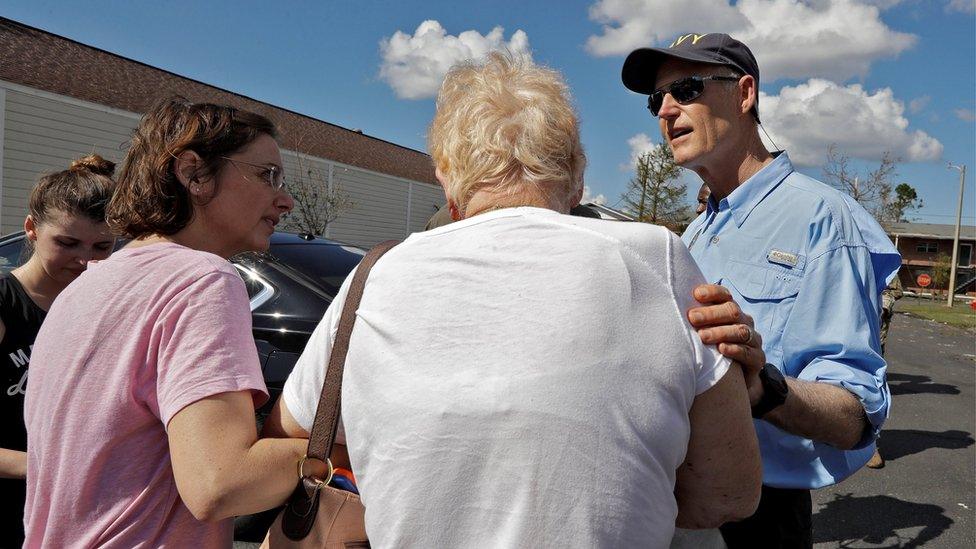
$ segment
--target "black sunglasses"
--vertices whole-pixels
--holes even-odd
[[[648,102],[647,107],[653,116],[657,116],[662,105],[665,95],[670,94],[679,103],[684,104],[694,100],[700,96],[704,90],[704,83],[706,80],[725,81],[737,81],[742,77],[734,76],[691,76],[678,80],[651,93],[648,97]]]

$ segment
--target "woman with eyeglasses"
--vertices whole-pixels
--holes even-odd
[[[174,99],[164,102],[145,115],[134,134],[107,212],[111,228],[133,240],[107,260],[97,262],[63,293],[50,310],[35,343],[25,415],[29,439],[27,471],[26,546],[230,547],[233,517],[278,506],[294,488],[295,470],[307,443],[296,439],[258,440],[253,410],[268,398],[252,336],[249,303],[243,282],[227,259],[240,252],[266,250],[279,218],[294,207],[281,178],[282,162],[272,122],[261,116],[229,107]]]
[[[104,259],[111,254],[115,240],[105,221],[105,210],[115,185],[112,176],[115,164],[94,154],[73,161],[69,169],[44,175],[33,188],[28,201],[28,214],[24,223],[30,258],[7,275],[0,276],[0,377],[0,414],[4,419],[0,428],[0,492],[4,495],[0,515],[0,547],[19,546],[23,543],[23,513],[25,500],[27,457],[27,435],[23,421],[24,401],[32,346],[46,314],[57,296],[84,271],[90,261]]]

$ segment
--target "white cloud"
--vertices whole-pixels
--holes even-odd
[[[871,94],[858,84],[843,86],[821,79],[811,79],[805,83],[791,87],[783,87],[778,96],[761,93],[759,103],[764,124],[779,147],[787,149],[792,161],[805,166],[821,165],[829,144],[835,143],[840,151],[853,158],[878,160],[886,150],[905,161],[933,161],[942,158],[943,144],[923,131],[908,129],[909,122],[904,116],[905,105],[895,98],[891,88],[881,88]]]
[[[591,203],[599,205],[607,205],[607,200],[604,194],[593,195],[590,187],[585,185],[583,197],[581,201],[584,204]]]
[[[929,103],[932,97],[928,95],[924,95],[913,99],[909,103],[909,111],[913,114],[917,114],[923,110]]]
[[[970,122],[976,121],[976,112],[969,109],[961,108],[954,111],[956,117],[963,121]]]
[[[881,58],[893,57],[917,43],[917,36],[892,30],[880,18],[880,8],[862,0],[821,0],[814,2],[798,2],[794,0],[740,0],[733,5],[726,0],[687,0],[683,2],[664,0],[598,0],[590,9],[590,19],[602,24],[602,34],[589,37],[586,47],[591,54],[599,56],[624,55],[637,48],[653,45],[666,45],[681,33],[714,30],[727,32],[747,44],[756,56],[761,69],[762,80],[767,82],[782,78],[822,77],[839,80],[866,75],[872,62]],[[894,2],[877,0],[873,4],[889,7]]]
[[[691,22],[694,28],[707,28],[735,29],[744,28],[748,23],[743,14],[723,1],[707,0],[685,0],[681,2],[662,0],[600,0],[589,8],[590,19],[602,24],[602,36],[589,36],[586,47],[588,51],[597,56],[623,55],[638,47],[671,40],[682,32],[692,30]]]
[[[634,171],[638,158],[642,155],[652,150],[659,145],[651,141],[651,139],[647,134],[639,133],[628,139],[627,142],[630,152],[629,163],[620,165],[619,168],[621,171],[630,172]]]
[[[465,60],[482,58],[492,51],[503,50],[532,59],[527,33],[517,29],[506,43],[503,28],[497,25],[486,36],[474,30],[464,31],[455,36],[449,34],[437,20],[427,20],[419,25],[413,35],[400,31],[395,32],[392,36],[381,40],[380,49],[382,60],[379,77],[390,85],[398,97],[408,99],[421,99],[436,96],[445,75],[454,64]]]
[[[886,10],[890,9],[895,6],[901,4],[904,0],[865,0],[864,3],[875,6],[882,10]]]
[[[950,0],[947,4],[945,8],[947,12],[956,12],[972,14],[976,13],[976,0]]]

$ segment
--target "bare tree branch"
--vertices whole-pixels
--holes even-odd
[[[836,145],[832,144],[828,148],[826,161],[823,167],[824,181],[850,196],[876,218],[880,224],[885,225],[896,222],[905,221],[906,214],[921,207],[923,202],[917,196],[915,189],[906,183],[901,183],[896,187],[892,181],[896,175],[896,168],[900,160],[888,152],[884,153],[878,167],[864,177],[851,168],[848,156],[838,151]]]
[[[355,206],[334,176],[330,179],[328,171],[315,165],[301,147],[302,139],[299,139],[296,146],[297,172],[294,177],[286,179],[286,186],[295,202],[295,207],[285,220],[283,226],[290,230],[320,236],[324,234],[329,224],[336,220],[345,211]]]

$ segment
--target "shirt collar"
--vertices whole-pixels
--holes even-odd
[[[786,152],[781,150],[773,153],[774,160],[732,191],[723,201],[727,204],[738,228],[742,225],[756,206],[767,196],[789,175],[795,170]]]

